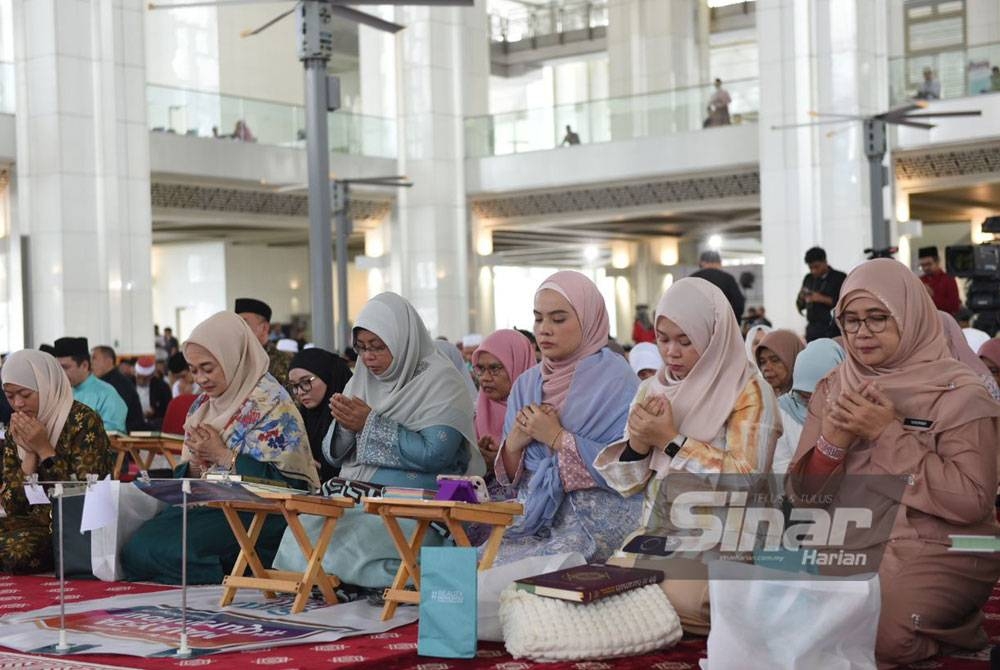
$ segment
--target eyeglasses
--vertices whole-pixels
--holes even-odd
[[[355,343],[353,347],[359,356],[362,356],[368,353],[375,355],[380,355],[388,351],[388,347],[384,345],[378,346],[366,346],[356,343]]]
[[[310,376],[300,380],[299,382],[289,382],[286,387],[290,394],[294,395],[299,394],[308,394],[312,389],[312,382],[317,378],[314,376]]]
[[[888,321],[893,317],[885,314],[875,314],[862,319],[851,317],[847,317],[839,319],[840,324],[845,333],[854,334],[858,333],[862,324],[866,326],[870,333],[875,334],[885,332]]]
[[[494,365],[485,366],[477,365],[472,368],[477,377],[482,377],[489,373],[490,377],[495,378],[507,372],[502,364],[492,364]]]

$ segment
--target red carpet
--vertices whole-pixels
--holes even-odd
[[[24,670],[60,669],[71,670],[105,667],[155,669],[203,667],[213,670],[251,670],[257,667],[266,667],[275,670],[303,670],[317,668],[376,668],[388,670],[448,670],[453,668],[485,670],[524,670],[528,668],[544,668],[548,670],[695,670],[705,651],[704,639],[685,640],[668,651],[624,660],[537,664],[512,659],[499,643],[481,643],[477,659],[465,661],[417,657],[417,628],[415,624],[382,635],[353,638],[330,644],[281,647],[271,650],[221,654],[184,661],[113,656],[79,655],[53,660],[0,651],[0,669],[17,668]],[[0,616],[32,610],[58,603],[58,581],[47,577],[13,577],[0,575]],[[165,588],[151,585],[82,581],[68,582],[69,601],[78,601],[129,593],[151,592]],[[988,650],[975,655],[942,657],[918,664],[914,669],[927,670],[982,670],[988,667]],[[986,629],[994,643],[1000,644],[1000,589],[996,589],[986,608]]]

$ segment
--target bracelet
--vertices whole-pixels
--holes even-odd
[[[828,458],[835,461],[843,461],[846,457],[847,450],[830,443],[823,435],[820,435],[815,446],[819,452]]]
[[[555,450],[557,449],[556,445],[559,443],[560,439],[565,431],[564,429],[560,429],[555,438],[550,446],[551,449]]]

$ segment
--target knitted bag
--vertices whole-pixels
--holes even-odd
[[[586,604],[581,604],[531,594],[512,585],[501,592],[499,613],[507,651],[515,658],[526,658],[538,661],[563,661],[601,659],[632,656],[646,653],[673,645],[682,637],[682,628],[677,614],[660,587],[654,584]]]

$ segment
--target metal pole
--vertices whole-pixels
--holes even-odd
[[[332,263],[332,251],[330,221],[331,204],[330,200],[327,113],[327,86],[326,59],[310,58],[305,60],[305,87],[306,143],[309,187],[308,191],[310,279],[312,318],[312,339],[317,347],[334,351],[333,322],[332,315],[333,295],[331,269]]]
[[[182,495],[182,556],[181,615],[181,629],[179,647],[175,656],[185,658],[192,654],[188,641],[187,620],[187,550],[188,522],[188,494],[190,490],[190,481],[186,478],[181,481]]]
[[[870,211],[871,215],[872,248],[876,250],[884,250],[890,246],[888,229],[885,219],[883,199],[883,188],[885,184],[884,170],[882,164],[886,151],[886,123],[880,119],[865,119],[864,124],[865,152],[869,162]]]
[[[58,550],[59,557],[60,609],[60,620],[59,641],[56,647],[57,652],[65,652],[70,650],[70,646],[68,643],[65,616],[65,570],[64,547],[64,509],[63,505],[64,491],[62,484],[56,484],[55,489],[55,493],[58,497],[58,512],[59,518],[58,531],[59,535]]]
[[[338,346],[341,351],[352,345],[352,337],[348,314],[348,242],[352,226],[349,211],[349,183],[337,181],[332,184],[336,195],[336,256],[337,278],[337,318]]]

